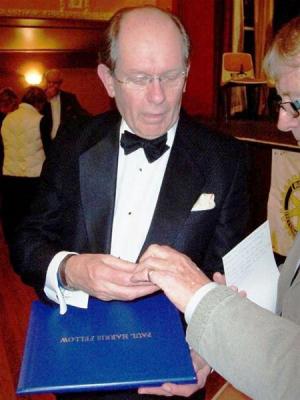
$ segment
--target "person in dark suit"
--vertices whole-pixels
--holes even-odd
[[[149,282],[133,284],[131,280],[137,260],[149,245],[155,243],[169,245],[187,254],[211,276],[214,271],[222,271],[222,256],[243,238],[247,218],[246,155],[244,145],[240,142],[212,132],[181,111],[181,103],[189,71],[189,39],[180,21],[174,15],[151,6],[121,10],[113,17],[101,45],[101,61],[97,71],[109,95],[114,98],[119,112],[109,112],[94,118],[78,129],[71,124],[58,136],[44,165],[40,193],[28,218],[19,229],[11,254],[14,267],[25,282],[45,292],[48,298],[59,304],[61,313],[67,312],[67,304],[85,306],[90,295],[102,300],[131,300],[156,292],[158,287]],[[82,395],[64,395],[58,398],[119,399],[157,399],[157,396],[140,396],[134,391]],[[197,385],[173,385],[171,392],[160,394],[184,396],[191,394],[204,385],[209,369],[206,365],[204,377]],[[204,394],[198,391],[193,398],[202,399]]]
[[[45,74],[46,86],[45,91],[48,101],[45,106],[43,111],[44,117],[41,123],[41,133],[43,138],[43,142],[48,144],[46,145],[47,153],[52,141],[56,136],[59,127],[70,120],[77,119],[88,116],[88,112],[82,108],[75,94],[62,90],[61,88],[63,81],[63,77],[62,72],[58,69],[50,69]]]

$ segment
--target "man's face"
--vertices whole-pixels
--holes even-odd
[[[276,87],[278,94],[282,99],[282,103],[287,102],[294,102],[298,100],[300,103],[300,68],[283,67],[280,72],[279,78],[276,83]],[[292,132],[296,140],[300,143],[300,117],[294,117],[288,112],[281,108],[280,109],[277,126],[279,130],[287,132],[288,131]]]
[[[55,73],[51,73],[47,76],[46,85],[46,89],[45,91],[48,99],[50,99],[55,96],[59,93],[62,82],[62,79],[60,75]]]
[[[134,12],[125,17],[122,23],[118,43],[118,54],[116,66],[113,76],[109,73],[101,73],[101,68],[106,68],[99,66],[99,74],[110,96],[114,97],[119,111],[133,132],[142,137],[153,138],[163,134],[177,121],[181,105],[182,97],[185,86],[185,76],[182,72],[186,70],[183,58],[182,40],[179,31],[173,22],[160,14],[155,13],[149,16],[139,13],[138,17]],[[141,87],[132,83],[147,76],[156,78]],[[161,82],[157,77],[173,77],[177,74],[178,78],[172,83]]]

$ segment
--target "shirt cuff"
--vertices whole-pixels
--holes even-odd
[[[77,307],[84,308],[88,308],[88,303],[89,295],[81,290],[68,290],[64,288],[59,285],[57,273],[60,264],[67,255],[72,254],[78,254],[73,252],[61,251],[54,256],[50,263],[48,267],[44,289],[45,293],[49,299],[59,304],[60,308],[60,314],[65,314],[67,310],[67,305],[71,305]]]
[[[192,315],[195,310],[197,306],[206,294],[213,289],[218,286],[218,284],[214,282],[209,282],[211,283],[206,284],[198,289],[191,298],[187,305],[185,312],[185,319],[187,323],[189,323],[191,319]]]

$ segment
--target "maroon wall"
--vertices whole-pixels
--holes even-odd
[[[193,114],[199,114],[206,117],[212,117],[215,112],[215,95],[216,91],[215,84],[215,70],[216,66],[215,49],[215,1],[211,0],[191,0],[182,2],[181,13],[181,18],[188,31],[191,38],[192,48],[191,69],[186,93],[184,99],[184,106],[189,113]]]

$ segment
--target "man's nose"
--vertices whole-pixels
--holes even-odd
[[[163,83],[160,81],[159,77],[153,77],[153,78],[149,83],[147,87],[147,94],[150,101],[158,104],[163,102],[165,99],[165,90],[163,86]]]
[[[300,118],[298,117],[295,118],[293,117],[287,112],[281,108],[280,107],[277,125],[278,129],[284,132],[287,132],[292,130],[300,126]]]

